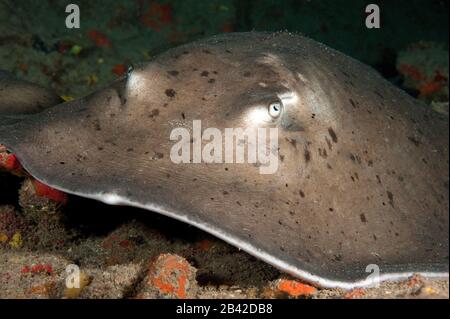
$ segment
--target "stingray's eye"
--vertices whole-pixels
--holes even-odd
[[[277,101],[270,104],[268,109],[269,115],[273,118],[278,118],[280,115],[283,107],[281,102]]]
[[[128,68],[127,72],[127,76],[130,76],[134,69],[134,66],[132,65],[131,64]]]

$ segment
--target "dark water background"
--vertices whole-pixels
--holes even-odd
[[[53,88],[61,95],[79,97],[105,85],[126,69],[129,64],[143,61],[168,48],[203,37],[223,32],[244,31],[281,31],[300,32],[375,67],[389,79],[398,75],[395,66],[398,52],[419,41],[432,41],[448,48],[448,15],[449,1],[437,0],[389,0],[375,1],[353,0],[287,0],[283,1],[265,0],[95,0],[60,1],[52,0],[0,0],[0,67],[14,73],[19,76]],[[81,29],[67,29],[65,25],[65,6],[70,3],[78,4],[81,12]],[[370,3],[378,4],[381,11],[381,29],[369,29],[365,27],[365,7]]]

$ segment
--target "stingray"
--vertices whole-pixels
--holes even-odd
[[[0,142],[17,155],[25,169],[39,181],[65,192],[102,201],[109,204],[134,206],[165,215],[195,226],[214,235],[285,272],[318,286],[348,288],[372,285],[379,280],[398,280],[418,273],[430,277],[448,277],[448,227],[448,119],[434,112],[385,80],[373,69],[324,45],[302,36],[286,33],[263,33],[251,32],[219,35],[170,49],[147,63],[135,67],[109,86],[81,99],[55,105],[12,122],[3,118],[0,130]],[[277,143],[264,143],[255,162],[248,152],[244,161],[237,161],[239,145],[248,150],[255,142],[249,136],[231,136],[236,149],[226,161],[226,128],[263,129],[265,138]],[[14,95],[7,97],[19,106],[28,102]],[[180,160],[183,150],[188,160]],[[379,276],[373,276],[373,270],[379,271]]]

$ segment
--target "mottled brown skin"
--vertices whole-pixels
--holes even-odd
[[[384,80],[373,70],[342,54],[302,36],[287,34],[242,33],[218,36],[169,50],[112,85],[83,99],[56,106],[6,130],[0,130],[0,140],[15,152],[30,173],[51,186],[82,195],[104,192],[118,194],[139,205],[154,204],[177,216],[186,216],[194,223],[225,239],[233,238],[252,245],[253,249],[244,248],[258,257],[271,256],[277,266],[312,282],[299,269],[332,281],[353,282],[367,277],[365,269],[368,264],[378,264],[383,272],[448,272],[448,120],[434,113]],[[264,125],[279,128],[279,169],[275,175],[260,175],[258,166],[250,164],[173,164],[168,156],[174,142],[169,140],[171,129],[182,126],[192,127],[192,120],[201,119],[203,128],[248,127],[246,111],[252,108],[267,108],[270,103],[278,100],[277,95],[287,91],[294,92],[300,97],[295,104],[284,107],[281,117]]]

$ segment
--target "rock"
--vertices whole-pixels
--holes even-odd
[[[197,269],[190,265],[188,261],[182,257],[172,254],[160,254],[150,265],[142,291],[136,297],[149,299],[158,298],[169,298],[180,299],[195,298],[198,290],[198,286],[195,278]]]
[[[263,297],[268,298],[289,298],[310,297],[318,293],[316,288],[307,284],[302,283],[296,280],[284,279],[277,279],[279,280],[272,281],[269,285],[263,292]]]
[[[108,266],[105,270],[95,269],[89,269],[85,271],[92,279],[89,285],[85,287],[77,297],[92,299],[122,299],[133,295],[135,288],[142,279],[143,275],[143,266],[140,264],[132,264]]]
[[[33,221],[37,221],[42,220],[42,213],[44,213],[49,217],[51,216],[52,221],[58,221],[62,217],[58,213],[61,202],[52,199],[47,196],[42,195],[43,192],[42,187],[43,184],[37,181],[32,178],[27,178],[23,183],[21,188],[19,191],[19,203],[28,217]]]
[[[26,236],[27,245],[33,248],[60,249],[66,244],[70,237],[64,224],[65,217],[63,213],[60,209],[62,202],[51,199],[45,196],[38,195],[36,186],[38,182],[31,178],[27,178],[23,183],[19,193],[19,203],[22,208],[24,219],[32,226]]]
[[[349,291],[344,295],[344,299],[359,299],[364,297],[365,295],[365,290],[361,288],[356,288]]]
[[[71,262],[59,256],[43,253],[4,252],[0,254],[0,298],[19,298],[42,299],[57,297],[56,288],[64,283],[66,274],[65,269]]]
[[[6,205],[4,206],[0,206],[0,248],[7,248],[18,249],[22,247],[23,243],[23,234],[27,232],[27,224],[22,216],[17,212],[13,206]]]

